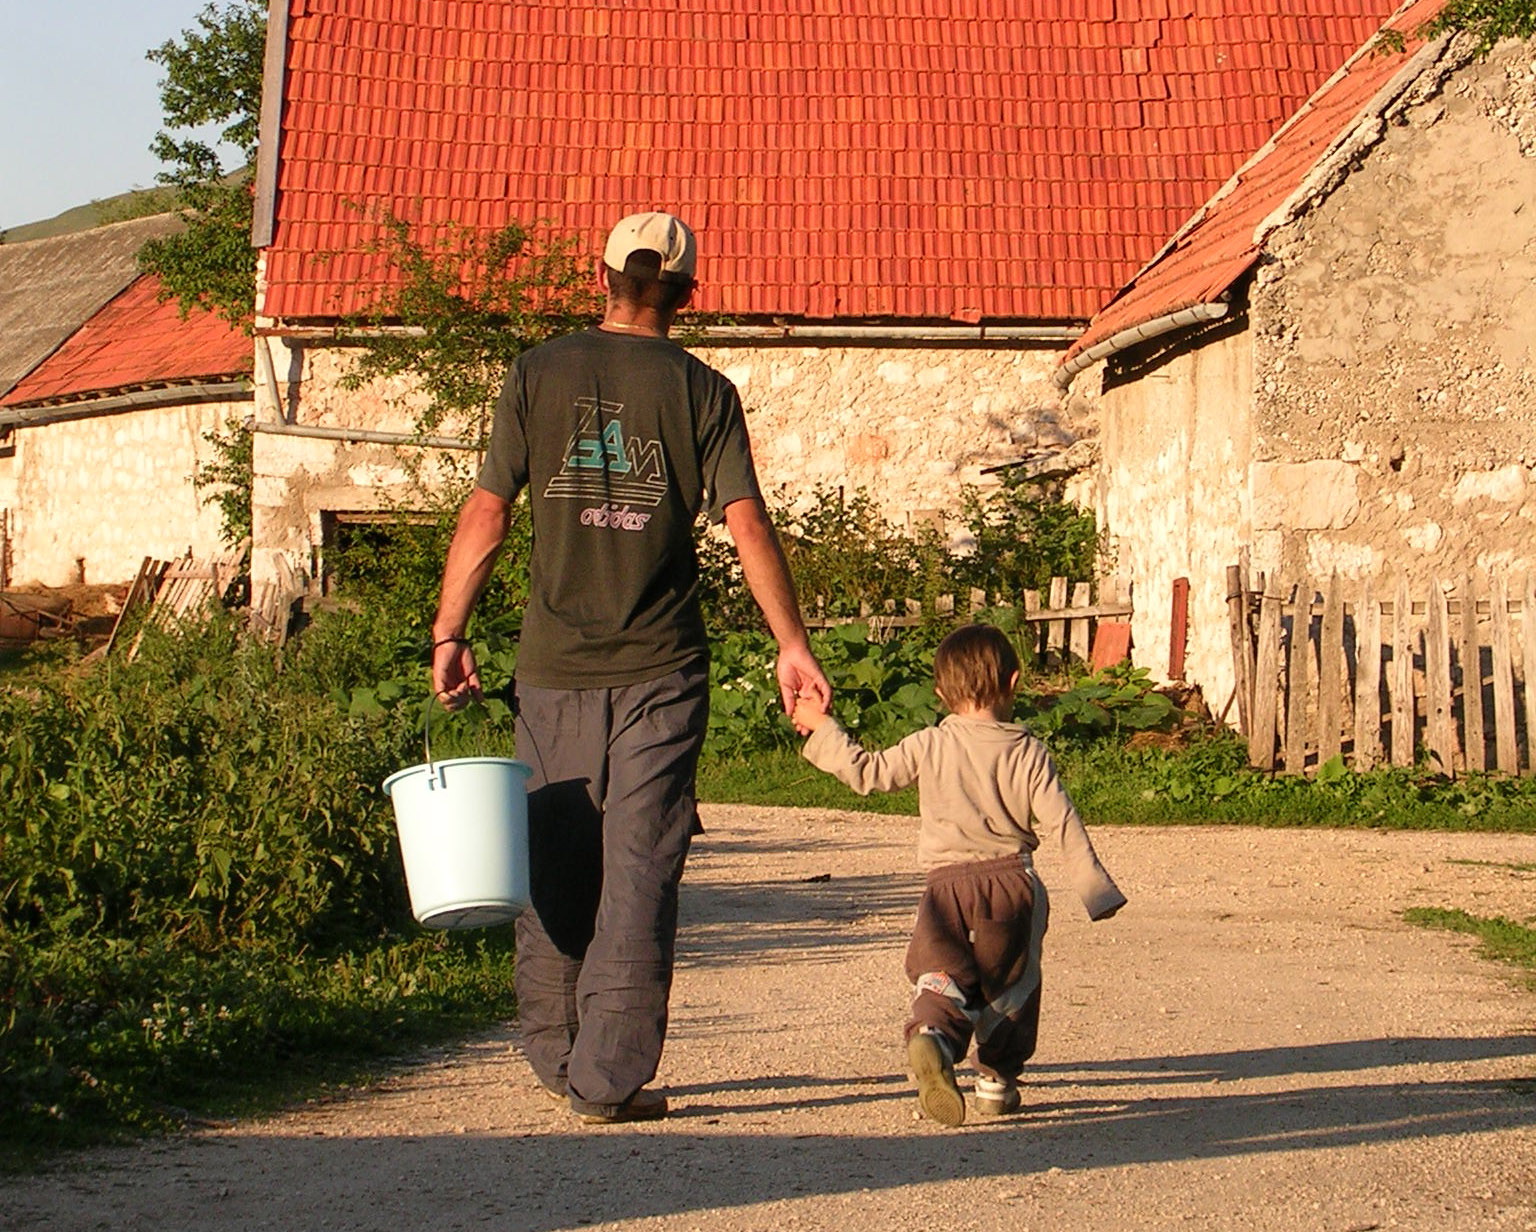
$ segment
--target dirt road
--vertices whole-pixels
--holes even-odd
[[[947,1130],[916,1119],[898,1036],[906,999],[900,960],[916,891],[913,820],[811,811],[712,807],[688,874],[673,1027],[659,1080],[676,1109],[670,1120],[645,1126],[586,1128],[532,1084],[510,1028],[415,1065],[363,1092],[273,1118],[85,1156],[52,1174],[0,1184],[0,1227],[19,1230],[472,1229],[543,1232],[559,1229],[1035,1229],[1536,1230],[1536,992],[1475,955],[1468,939],[1404,925],[1400,911],[1419,904],[1529,920],[1536,910],[1536,837],[1208,829],[1095,829],[1098,850],[1132,901],[1114,921],[1089,925],[1047,851],[1038,863],[1055,896],[1046,952],[1042,1038],[1019,1117]]]

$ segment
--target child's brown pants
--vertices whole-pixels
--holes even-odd
[[[1040,952],[1048,918],[1048,898],[1027,857],[1012,856],[988,861],[947,865],[929,873],[906,958],[906,972],[915,987],[907,1036],[926,1028],[943,1035],[956,1062],[964,1058],[975,1035],[978,1067],[988,1077],[1012,1081],[1036,1048],[1040,1002]]]

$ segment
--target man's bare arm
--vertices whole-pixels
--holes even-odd
[[[433,686],[444,704],[456,710],[481,693],[474,655],[463,639],[471,613],[495,567],[511,522],[511,503],[478,486],[463,505],[446,558],[439,607],[431,629],[434,645],[432,659]]]
[[[737,552],[747,584],[779,646],[777,672],[785,714],[794,714],[796,697],[802,693],[815,697],[823,711],[830,706],[831,688],[812,652],[785,557],[773,527],[760,499],[740,499],[725,506],[725,522]]]

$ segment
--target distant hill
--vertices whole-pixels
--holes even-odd
[[[176,190],[166,187],[135,190],[66,210],[52,218],[0,230],[0,244],[11,244],[85,231],[105,225],[168,212],[176,207]]]

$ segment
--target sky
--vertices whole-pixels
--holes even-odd
[[[50,218],[61,211],[136,188],[152,187],[162,166],[148,149],[161,124],[158,87],[164,70],[145,58],[145,53],[193,26],[209,0],[0,0],[0,189],[0,229]]]

